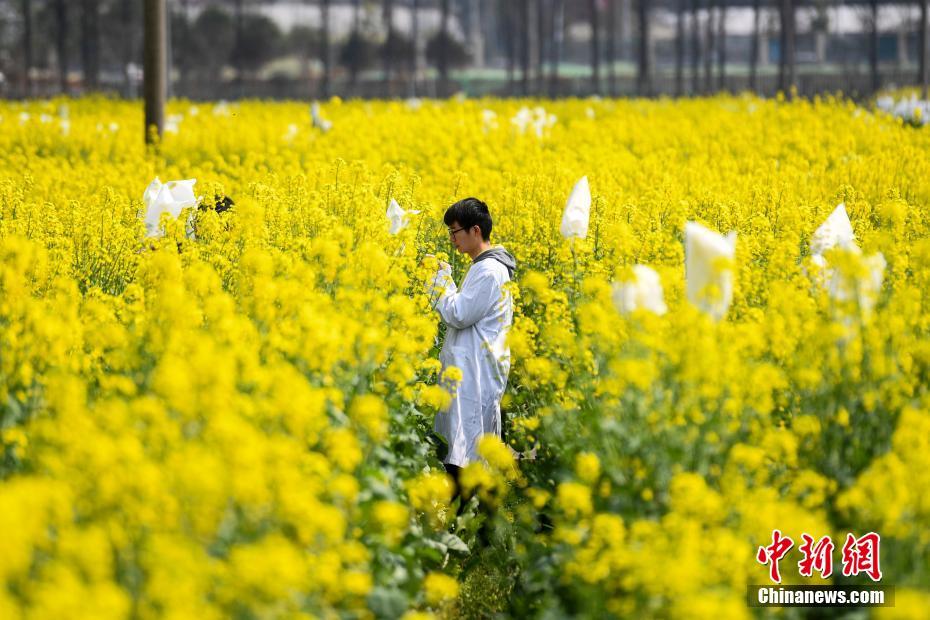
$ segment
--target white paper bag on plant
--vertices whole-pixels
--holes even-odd
[[[197,206],[199,198],[194,195],[193,187],[196,183],[196,179],[172,181],[162,184],[157,176],[154,181],[146,188],[143,198],[146,210],[144,219],[147,237],[157,237],[162,235],[164,231],[160,227],[160,220],[162,213],[166,212],[176,219],[184,209]],[[193,213],[187,221],[187,237],[193,237],[192,221]]]
[[[844,203],[840,203],[822,224],[816,230],[811,237],[809,246],[812,255],[823,255],[826,251],[835,247],[847,248],[856,247],[855,237]]]
[[[732,231],[725,236],[713,231],[698,223],[689,221],[685,225],[685,250],[686,290],[689,301],[717,321],[724,317],[732,300],[733,290],[733,279],[732,262],[735,256],[736,232]]]
[[[420,213],[420,210],[405,210],[392,198],[387,209],[386,215],[389,223],[389,234],[395,235],[408,225],[410,216]]]
[[[820,286],[826,288],[834,299],[841,287],[833,269],[828,266],[824,253],[835,248],[844,249],[853,252],[859,251],[844,203],[840,203],[822,224],[815,231],[811,236],[809,243],[809,247],[811,254],[811,262],[814,266],[813,273],[807,274]]]
[[[320,106],[318,102],[313,102],[311,105],[311,118],[313,127],[318,128],[324,133],[329,131],[333,126],[332,122],[323,118],[321,112]]]
[[[840,203],[812,235],[810,241],[811,262],[816,268],[814,280],[826,289],[831,298],[841,302],[855,299],[867,316],[871,313],[880,292],[887,263],[882,253],[875,253],[865,258],[855,240],[855,236],[844,203]],[[830,250],[847,251],[854,256],[845,270],[830,265],[825,255]]]
[[[587,176],[583,176],[574,186],[565,206],[560,229],[561,235],[565,238],[585,238],[587,234],[592,200]]]

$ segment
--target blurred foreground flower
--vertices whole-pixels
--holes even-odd
[[[658,273],[653,269],[645,265],[635,265],[632,269],[632,279],[613,283],[613,302],[619,312],[627,314],[639,309],[643,309],[661,315],[667,313],[667,307],[664,301],[663,289]]]

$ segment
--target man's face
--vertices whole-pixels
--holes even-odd
[[[450,241],[459,252],[468,253],[479,247],[482,239],[481,234],[480,227],[477,225],[472,226],[471,229],[464,229],[458,222],[455,222],[448,228]]]

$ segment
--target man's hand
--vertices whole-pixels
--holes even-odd
[[[451,274],[451,266],[448,262],[444,261],[439,261],[438,264],[439,267],[438,270],[439,273],[444,272]],[[420,262],[421,267],[427,266],[428,259],[435,258],[434,254],[429,253],[424,255]]]
[[[454,290],[454,283],[451,282],[452,278],[452,270],[450,265],[445,261],[439,261],[438,268],[433,276],[428,279],[426,286],[428,294],[431,300],[438,297],[436,296],[437,292],[443,295],[450,285]],[[433,255],[425,255],[433,260],[429,260],[430,265],[436,265],[435,258]],[[426,256],[423,261],[426,262]]]

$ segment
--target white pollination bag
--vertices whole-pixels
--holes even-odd
[[[574,186],[565,206],[560,229],[561,235],[565,238],[585,238],[587,234],[592,200],[587,176],[583,176]]]
[[[839,302],[856,301],[866,316],[870,314],[876,302],[882,286],[886,261],[882,253],[878,252],[869,256],[864,256],[856,242],[854,233],[844,203],[840,203],[812,235],[809,244],[811,255],[811,261],[815,267],[814,280],[827,291],[831,298]],[[829,264],[826,255],[829,251],[846,253],[841,266]]]
[[[408,225],[410,216],[421,212],[418,210],[405,210],[392,198],[387,209],[386,216],[388,220],[390,234],[395,235]]]
[[[147,237],[158,237],[163,235],[164,231],[160,225],[161,214],[166,212],[175,218],[179,217],[183,209],[190,207],[196,207],[200,199],[194,195],[193,187],[196,183],[196,179],[172,181],[162,184],[157,176],[146,189],[143,196],[143,200],[145,204],[145,214],[144,219]],[[186,227],[188,237],[193,237],[192,219],[194,214],[191,214]]]
[[[686,290],[689,301],[716,320],[723,319],[732,300],[733,292],[733,260],[735,256],[736,232],[732,231],[725,236],[711,230],[696,222],[686,222],[685,227],[685,250]]]

